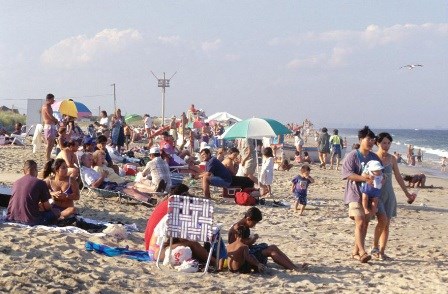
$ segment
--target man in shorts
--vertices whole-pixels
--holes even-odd
[[[58,121],[53,115],[53,111],[51,107],[55,100],[54,95],[50,93],[46,97],[46,101],[41,110],[42,118],[43,123],[44,121],[44,137],[47,145],[46,150],[46,160],[49,161],[51,157],[51,153],[54,146],[57,130],[56,125],[57,127]]]
[[[331,151],[330,160],[330,169],[333,169],[334,158],[336,157],[336,170],[339,170],[339,165],[342,153],[343,140],[338,134],[338,129],[334,129],[333,131],[333,135],[329,139]]]
[[[239,226],[244,226],[248,231],[246,235],[250,236],[240,240],[249,247],[249,253],[256,258],[259,263],[266,265],[269,256],[272,258],[274,262],[288,270],[300,271],[308,269],[309,264],[305,263],[298,265],[294,264],[288,256],[275,245],[269,245],[266,243],[256,243],[259,238],[259,234],[250,235],[250,229],[255,227],[262,219],[262,212],[256,207],[251,207],[246,212],[243,218],[231,226],[228,232],[228,243],[231,244],[237,240],[237,233]]]
[[[342,168],[342,177],[346,182],[344,201],[348,208],[349,217],[355,221],[354,240],[354,246],[352,250],[352,258],[366,264],[372,257],[365,251],[365,241],[370,217],[366,215],[362,204],[361,189],[361,184],[364,182],[373,186],[373,176],[362,173],[363,167],[368,161],[373,160],[381,161],[377,155],[371,151],[375,143],[375,134],[366,126],[358,132],[359,144],[359,148],[352,151],[345,156]],[[378,211],[384,210],[381,200],[378,204]]]
[[[242,176],[245,176],[251,179],[254,183],[258,183],[258,178],[254,175],[256,170],[257,165],[256,158],[255,142],[254,139],[240,139],[238,148],[241,152],[242,158],[241,164],[243,168]]]
[[[216,186],[226,188],[230,187],[232,182],[232,175],[228,169],[215,157],[212,157],[209,148],[205,148],[201,150],[200,155],[202,161],[206,162],[206,171],[197,176],[202,179],[202,188],[205,198],[210,198],[210,186]]]

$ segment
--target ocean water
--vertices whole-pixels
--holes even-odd
[[[417,154],[417,150],[420,148],[423,154],[422,164],[416,163],[417,167],[425,173],[444,178],[448,178],[448,173],[444,173],[440,172],[441,160],[442,157],[448,157],[448,130],[403,129],[372,129],[375,134],[386,132],[390,133],[393,139],[392,146],[389,153],[399,152],[406,161],[408,144],[414,145],[414,154]],[[357,133],[359,129],[339,129],[339,133],[343,138],[346,137],[349,146],[358,142]],[[375,147],[373,151],[377,150]]]

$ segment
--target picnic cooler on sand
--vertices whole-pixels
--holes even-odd
[[[240,187],[229,187],[227,188],[223,188],[222,197],[225,198],[234,198],[236,193],[242,191],[242,188]]]

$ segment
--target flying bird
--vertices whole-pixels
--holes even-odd
[[[416,67],[423,67],[423,65],[419,64],[408,64],[410,65],[406,65],[399,68],[401,69],[402,68],[408,68],[410,70],[414,69]]]

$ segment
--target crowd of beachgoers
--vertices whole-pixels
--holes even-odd
[[[295,222],[304,222],[317,216],[316,202],[309,201],[309,190],[329,193],[325,179],[333,183],[332,192],[345,200],[339,212],[344,212],[352,222],[343,224],[352,231],[345,234],[346,252],[349,260],[360,264],[376,262],[394,264],[394,259],[387,254],[390,231],[400,205],[395,193],[403,194],[408,206],[417,200],[417,188],[432,190],[440,187],[429,185],[425,174],[406,169],[407,175],[401,174],[400,155],[391,151],[392,136],[386,132],[375,134],[368,126],[359,129],[357,143],[347,147],[347,141],[339,135],[337,128],[330,131],[325,127],[316,131],[308,118],[302,123],[288,123],[290,133],[265,140],[244,138],[228,141],[221,138],[228,126],[238,121],[209,121],[202,110],[197,110],[193,104],[177,118],[173,116],[167,124],[156,125],[154,118],[147,114],[127,122],[119,108],[111,116],[102,110],[99,119],[83,130],[73,117],[67,116],[57,119],[53,114],[54,95],[48,94],[42,109],[42,135],[32,140],[41,140],[45,151],[36,153],[41,159],[21,158],[22,175],[13,181],[9,203],[3,219],[7,224],[17,223],[33,227],[38,225],[63,227],[79,225],[82,214],[78,206],[95,193],[99,195],[108,193],[133,200],[153,211],[138,221],[146,226],[143,245],[145,261],[154,261],[159,257],[164,258],[166,248],[171,247],[169,253],[182,258],[169,261],[185,271],[198,271],[198,265],[194,260],[202,264],[208,260],[208,251],[213,251],[210,259],[214,271],[236,273],[265,273],[272,275],[270,259],[280,268],[312,276],[315,259],[312,255],[299,254],[290,247],[296,239],[299,247],[300,234],[293,234],[277,238],[278,244],[260,242],[261,236],[250,232],[257,224],[270,223],[269,234],[291,221],[275,213],[272,208],[292,210]],[[167,220],[166,216],[170,195],[183,195],[211,199],[220,204],[231,191],[238,191],[230,197],[243,207],[236,206],[226,219],[230,228],[222,231],[228,235],[218,245],[220,252],[195,241],[177,238],[171,244],[163,242]],[[289,141],[295,148],[295,156],[287,159],[281,148]],[[318,158],[314,159],[304,150],[305,146],[317,147]],[[376,222],[371,239],[368,235],[369,224],[375,217]],[[17,133],[10,136],[12,142],[23,126],[15,125]],[[346,182],[343,188],[337,183],[342,179]],[[291,195],[285,202],[285,194]],[[312,244],[301,244],[307,248]],[[371,151],[375,145],[378,151]]]

